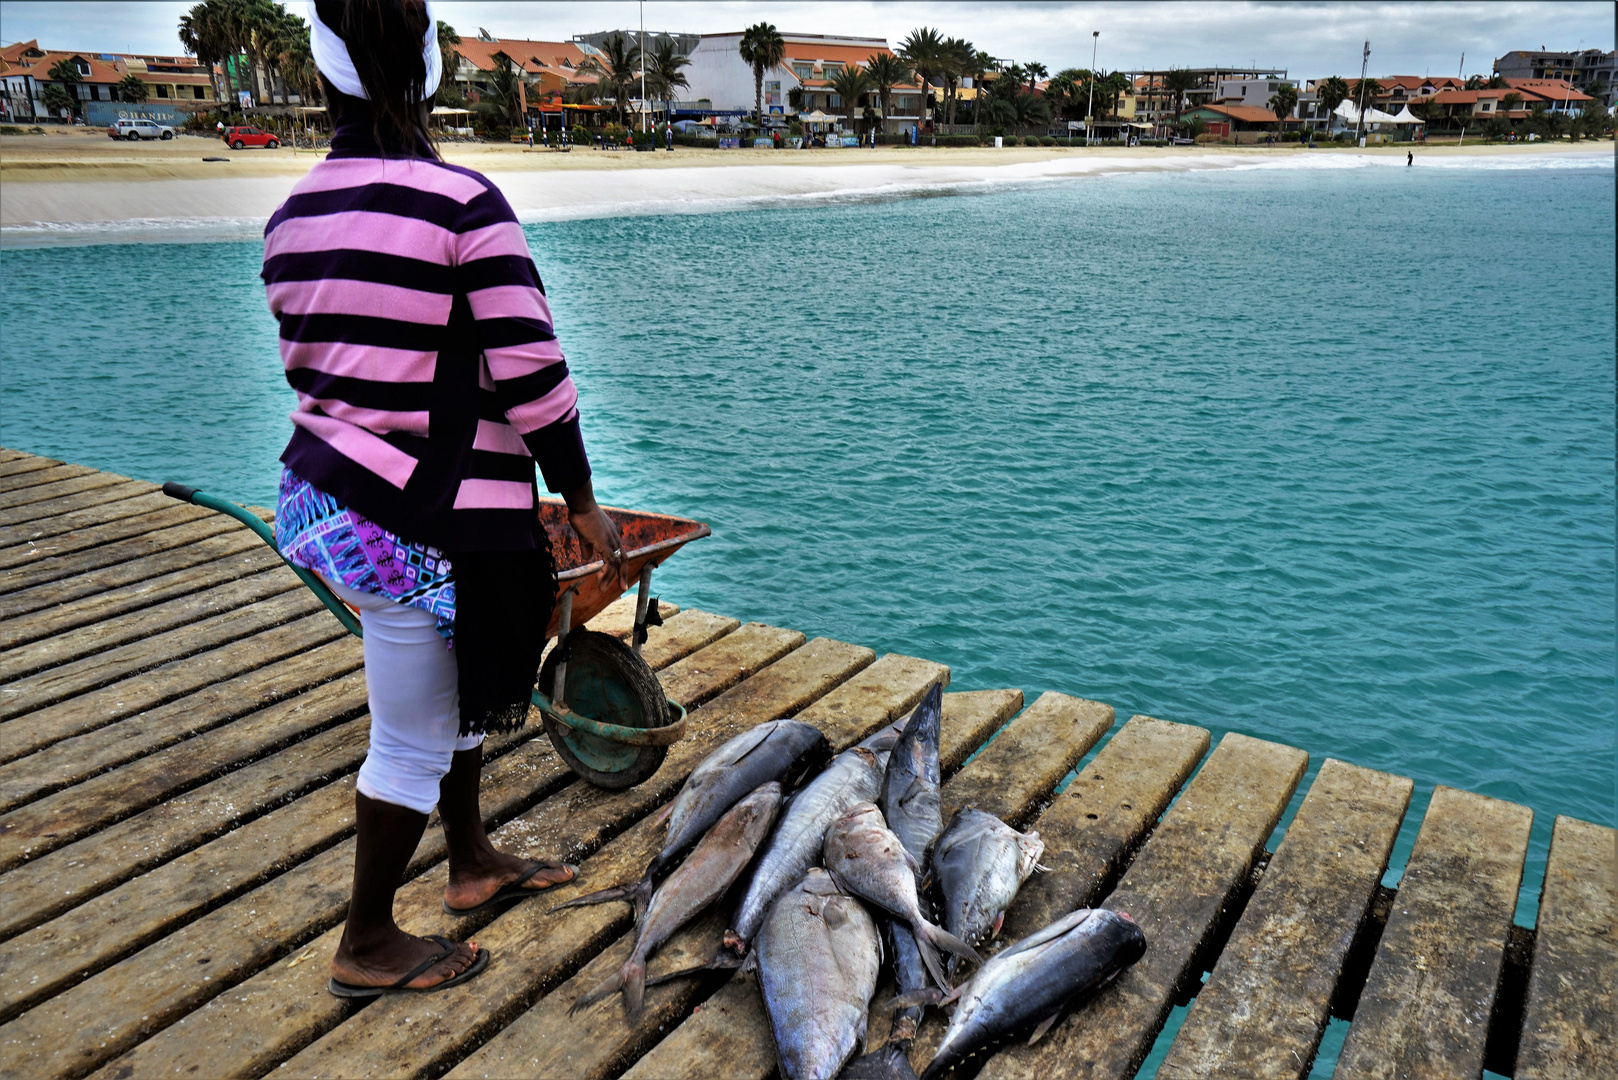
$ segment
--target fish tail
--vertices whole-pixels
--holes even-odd
[[[547,913],[552,913],[566,909],[618,901],[630,902],[634,906],[637,923],[647,903],[651,890],[651,879],[643,878],[638,881],[614,886],[584,895],[550,908]]]
[[[607,978],[593,990],[579,998],[569,1009],[569,1015],[571,1016],[605,998],[625,986],[624,971],[628,966],[627,962],[620,970]]]
[[[951,989],[951,984],[941,965],[937,948],[931,935],[926,932],[930,924],[919,921],[915,928],[914,939],[920,959],[935,983],[946,991]]]
[[[983,957],[969,944],[938,925],[924,922],[924,931],[933,943],[958,957],[969,960],[978,965],[983,963]]]
[[[638,1020],[643,1008],[646,983],[646,961],[637,953],[630,956],[620,970],[619,977],[622,983],[626,1007],[632,1023]]]

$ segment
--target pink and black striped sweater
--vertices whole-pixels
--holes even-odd
[[[454,551],[522,549],[534,546],[535,463],[551,491],[567,491],[589,478],[573,384],[556,337],[543,287],[516,217],[500,191],[481,174],[429,159],[382,155],[367,124],[339,124],[328,159],[312,168],[266,225],[262,275],[279,332],[286,377],[298,396],[293,435],[280,460],[317,487],[399,536]]]

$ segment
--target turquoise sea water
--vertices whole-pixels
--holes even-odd
[[[1440,168],[1274,169],[1119,175],[938,197],[540,224],[527,229],[583,399],[587,437],[604,501],[698,517],[715,530],[660,571],[662,593],[675,602],[949,663],[955,688],[1059,689],[1153,716],[1264,737],[1416,779],[1412,827],[1437,782],[1528,804],[1538,813],[1519,920],[1530,924],[1554,814],[1615,825],[1614,172],[1610,158],[1530,167],[1485,160]],[[270,505],[290,407],[259,282],[257,243],[5,249],[0,443],[155,480],[174,479]],[[1400,867],[1415,832],[1407,826],[1394,860]]]

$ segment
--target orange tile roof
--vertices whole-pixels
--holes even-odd
[[[454,48],[469,62],[482,71],[492,71],[494,64],[493,57],[495,53],[504,53],[524,71],[533,73],[542,67],[571,78],[579,65],[590,56],[574,42],[537,41],[520,39],[504,39],[492,42],[463,38],[462,43]]]
[[[1555,79],[1508,79],[1507,83],[1512,89],[1535,94],[1547,100],[1588,101],[1594,99],[1582,93],[1565,80]]]
[[[91,75],[80,78],[82,82],[90,84],[118,83],[129,71],[120,58],[105,62],[97,53],[56,50],[46,50],[44,56],[35,60],[27,70],[38,81],[52,81],[49,71],[59,60],[79,58],[87,62],[91,69]],[[18,68],[27,67],[23,63]]]
[[[1226,115],[1233,119],[1251,123],[1276,123],[1278,119],[1275,113],[1267,109],[1253,106],[1226,105],[1220,104],[1197,105],[1196,109],[1205,109]]]

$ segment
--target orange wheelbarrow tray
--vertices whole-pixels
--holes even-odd
[[[611,636],[583,630],[581,626],[623,595],[617,580],[601,578],[602,559],[586,560],[582,541],[569,525],[566,505],[559,499],[541,499],[538,512],[551,543],[558,570],[558,591],[546,637],[558,640],[547,656],[531,701],[540,711],[552,742],[575,773],[600,786],[616,789],[635,785],[655,773],[669,747],[685,734],[686,710],[663,695],[655,676],[640,657],[649,626],[662,623],[650,591],[653,571],[686,543],[712,534],[707,524],[667,515],[605,507],[617,525],[624,545],[625,579],[639,582],[630,646]],[[171,497],[220,512],[243,523],[274,549],[273,530],[261,519],[234,502],[170,481],[162,490]],[[290,567],[351,634],[364,636],[357,614],[339,599],[318,576],[301,567]],[[569,668],[575,680],[569,695]]]

